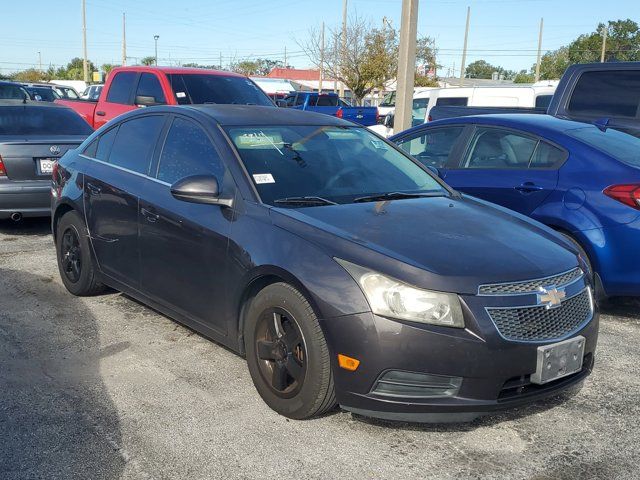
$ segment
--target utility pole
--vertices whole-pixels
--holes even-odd
[[[221,71],[223,69],[222,62],[222,53],[220,50],[219,57],[219,67]]]
[[[541,54],[542,50],[543,23],[543,18],[541,18],[540,23],[538,43],[537,58],[535,74],[535,82],[538,82],[540,79]]]
[[[333,54],[334,62],[338,61],[338,53],[337,38],[334,34]],[[336,75],[334,75],[334,80],[333,93],[337,93],[338,91]],[[336,68],[334,69],[337,71],[340,69]]]
[[[608,29],[606,25],[603,26],[602,39],[602,44],[601,57],[600,62],[603,63],[605,62],[606,45]]]
[[[286,70],[287,66],[287,49],[285,44],[284,51],[284,67]]]
[[[154,35],[155,47],[155,65],[158,66],[158,58],[157,45],[159,37],[159,35]]]
[[[38,56],[39,70],[42,71],[42,64],[41,53],[42,52],[38,51]]]
[[[463,86],[464,81],[465,69],[467,50],[468,35],[470,22],[470,7],[468,7],[467,12],[465,32],[464,39],[463,51],[460,76],[460,86]]]
[[[394,120],[394,132],[400,132],[410,127],[412,122],[412,101],[415,78],[415,65],[416,51],[418,6],[419,0],[403,0],[402,5],[398,63],[396,104]]]
[[[348,0],[343,0],[343,8],[342,31],[341,45],[340,62],[340,68],[339,70],[342,76],[342,68],[344,64],[346,59],[346,55],[347,39],[346,40],[347,32],[347,20]],[[340,84],[339,97],[343,98],[345,94],[344,84],[341,80]]]
[[[123,11],[122,18],[122,65],[125,66],[126,64],[126,15]]]
[[[325,44],[325,25],[322,21],[321,38],[320,63],[319,82],[318,89],[318,93],[322,93],[323,85],[324,66]]]
[[[83,72],[84,82],[89,82],[88,61],[87,49],[86,28],[86,0],[82,0],[82,23],[83,45]]]

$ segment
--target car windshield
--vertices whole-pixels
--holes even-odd
[[[583,127],[567,130],[566,134],[583,142],[625,163],[636,167],[640,167],[640,138],[628,134],[608,127],[604,132],[594,126]]]
[[[232,140],[264,203],[283,206],[288,199],[304,200],[306,204],[350,203],[355,200],[362,201],[364,197],[373,197],[389,194],[398,198],[421,194],[430,195],[449,195],[448,191],[419,165],[364,128],[335,126],[269,126],[226,127],[226,131]],[[298,204],[291,202],[291,206],[306,206]]]
[[[208,103],[221,104],[245,104],[269,106],[273,106],[273,102],[268,97],[257,85],[247,78],[232,76],[208,74],[169,74],[168,77],[178,104],[204,104]]]
[[[10,106],[0,107],[0,135],[90,135],[93,131],[90,126],[75,112],[66,108],[28,106]]]

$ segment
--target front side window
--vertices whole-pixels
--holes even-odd
[[[416,126],[424,122],[429,101],[429,98],[421,98],[417,99],[413,99],[412,104],[412,126]]]
[[[136,92],[135,103],[146,104],[146,105],[153,104],[166,104],[165,96],[158,78],[154,75],[149,73],[143,73],[140,78]]]
[[[131,94],[137,74],[134,72],[118,72],[113,79],[109,89],[106,101],[112,103],[125,104],[129,104]],[[90,99],[94,98],[93,94],[91,94]]]
[[[379,106],[386,107],[394,107],[395,105],[396,95],[396,91],[395,91],[388,93],[383,99]]]
[[[109,157],[109,163],[116,165],[141,174],[148,174],[151,156],[156,144],[166,117],[159,115],[150,115],[132,119],[120,124],[115,140],[113,143]]]
[[[175,118],[168,133],[160,157],[157,179],[172,184],[183,178],[194,175],[214,175],[221,183],[225,170],[224,166],[215,148],[202,128],[190,121],[180,118]]]
[[[448,195],[448,191],[443,187],[422,167],[364,128],[328,126],[284,126],[267,126],[227,127],[227,132],[233,142],[263,201],[269,204],[279,205],[278,199],[316,196],[338,203],[349,203],[361,197],[399,192],[420,194],[425,193]]]
[[[592,116],[636,118],[640,115],[640,71],[596,71],[583,73],[578,80],[570,98],[568,110],[571,114]]]
[[[536,147],[538,140],[520,135],[508,130],[493,128],[478,128],[471,143],[471,147],[464,164],[464,168],[489,169],[528,168],[529,162]]]
[[[439,168],[443,168],[448,162],[456,142],[463,131],[463,127],[457,126],[434,129],[413,138],[403,140],[398,145],[402,150],[408,153],[417,159],[424,165]]]
[[[247,78],[241,77],[211,74],[168,74],[168,78],[178,104],[232,104],[274,106],[267,95],[257,85]]]

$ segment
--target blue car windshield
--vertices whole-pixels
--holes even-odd
[[[361,197],[389,194],[422,194],[449,195],[448,191],[418,164],[363,128],[330,126],[270,126],[227,127],[226,131],[231,138],[264,203],[274,204],[274,200],[295,197],[318,197],[337,203],[349,203]]]
[[[593,125],[584,127],[567,130],[566,134],[583,142],[631,166],[640,167],[640,138],[628,134],[611,128],[602,131]]]

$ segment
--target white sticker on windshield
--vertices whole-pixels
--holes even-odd
[[[374,148],[386,150],[387,148],[386,143],[380,140],[371,140],[371,142]]]
[[[271,173],[266,173],[264,174],[253,174],[254,181],[258,184],[262,184],[275,183],[275,181]]]
[[[176,92],[176,97],[179,98],[184,98],[186,97],[186,93],[184,92]]]

